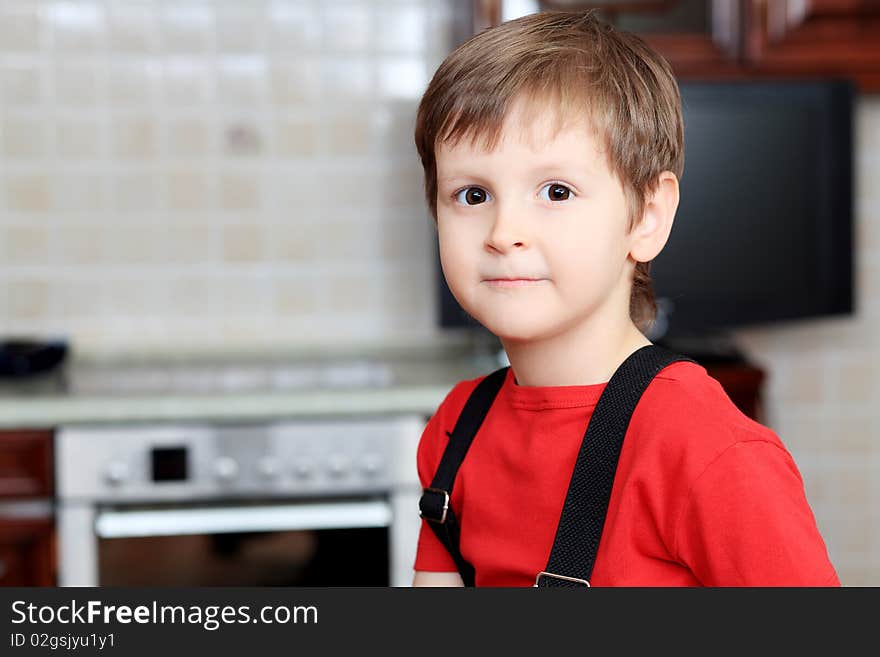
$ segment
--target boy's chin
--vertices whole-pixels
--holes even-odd
[[[552,332],[548,326],[543,326],[533,318],[476,318],[483,326],[500,340],[510,344],[532,342],[548,337]]]

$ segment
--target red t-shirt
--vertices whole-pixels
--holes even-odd
[[[679,361],[665,368],[649,385],[636,408],[623,445],[591,582],[595,586],[816,586],[840,584],[807,501],[803,483],[793,459],[774,432],[742,414],[702,365]],[[573,468],[590,417],[606,384],[531,388],[517,385],[511,368],[457,475],[450,503],[461,525],[461,552],[476,569],[476,586],[533,586],[537,572],[545,570]],[[422,485],[429,487],[454,423],[481,377],[456,384],[425,427],[418,449],[418,471]],[[456,571],[453,560],[423,519],[415,562],[417,571]]]

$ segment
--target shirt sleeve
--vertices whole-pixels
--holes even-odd
[[[840,586],[839,581],[805,496],[802,479],[791,456],[782,446],[768,440],[753,440],[734,443],[713,460],[695,481],[677,526],[675,552],[704,586]]]
[[[429,487],[448,441],[444,419],[446,407],[452,392],[427,423],[420,440],[417,452],[417,464],[419,479],[422,487]],[[440,541],[426,520],[422,519],[418,540],[414,567],[415,571],[444,572],[457,572],[457,566],[446,548]]]

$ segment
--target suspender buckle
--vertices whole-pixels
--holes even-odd
[[[591,587],[589,581],[582,579],[556,574],[545,571],[541,571],[536,577],[534,587],[539,587],[542,577],[554,579],[561,581],[554,583],[547,583],[542,586],[547,587]]]
[[[441,489],[433,488],[424,488],[422,497],[419,502],[420,517],[435,523],[444,524],[446,520],[449,507],[449,493]]]

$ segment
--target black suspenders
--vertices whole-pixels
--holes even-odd
[[[632,415],[641,396],[655,376],[668,365],[678,361],[694,361],[657,345],[647,345],[634,352],[620,365],[606,386],[593,413],[581,445],[561,514],[552,550],[546,568],[536,575],[535,587],[588,587],[598,549],[622,444]],[[449,502],[456,474],[471,444],[503,383],[508,367],[494,371],[481,381],[468,399],[456,423],[430,487],[424,489],[419,505],[422,516],[451,554],[466,586],[474,586],[475,568],[461,556],[459,526]]]

